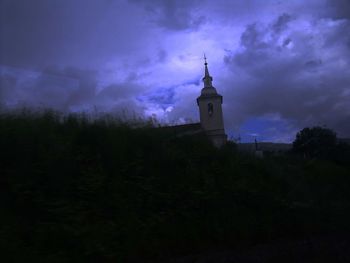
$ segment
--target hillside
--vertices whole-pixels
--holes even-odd
[[[274,251],[273,246],[281,240],[285,243],[296,241],[331,237],[346,236],[350,233],[350,165],[324,160],[304,160],[292,155],[271,156],[263,159],[237,152],[234,143],[219,150],[212,146],[203,134],[177,137],[168,129],[157,129],[145,124],[133,129],[128,123],[106,118],[90,121],[84,116],[69,116],[63,117],[52,112],[37,115],[29,113],[15,114],[2,114],[0,118],[0,185],[1,189],[0,246],[2,262],[164,262],[174,258],[211,251],[246,251],[259,244],[273,244],[264,251]],[[327,248],[319,247],[314,250],[314,256],[330,262]],[[344,256],[346,252],[341,246],[335,253]]]

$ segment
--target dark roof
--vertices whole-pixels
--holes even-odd
[[[191,123],[189,124],[178,125],[172,126],[167,126],[159,127],[159,129],[162,129],[169,132],[173,133],[178,136],[189,135],[195,134],[203,132],[203,130],[200,123]]]

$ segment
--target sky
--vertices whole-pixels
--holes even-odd
[[[341,137],[350,137],[350,0],[344,0],[214,0],[0,0],[0,107],[7,109],[26,107],[52,108],[64,112],[96,111],[122,115],[132,119],[136,116],[147,118],[152,117],[165,124],[179,124],[200,121],[196,99],[203,87],[202,78],[204,74],[203,53],[207,55],[210,74],[213,78],[213,85],[223,97],[223,106],[225,129],[230,139],[240,138],[244,141],[253,141],[292,142],[297,131],[305,127],[322,126],[333,129]]]

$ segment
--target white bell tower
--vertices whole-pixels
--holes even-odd
[[[205,55],[204,54],[205,66],[205,76],[203,77],[204,87],[201,91],[201,95],[197,99],[197,103],[199,107],[200,118],[200,122],[203,129],[207,135],[211,140],[215,146],[220,147],[225,144],[227,140],[227,136],[225,133],[224,127],[222,107],[223,97],[217,93],[216,89],[212,86],[212,82],[213,78],[209,74],[207,63]]]

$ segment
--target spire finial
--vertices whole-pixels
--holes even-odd
[[[205,65],[207,65],[207,59],[205,54],[204,52],[204,57]]]

